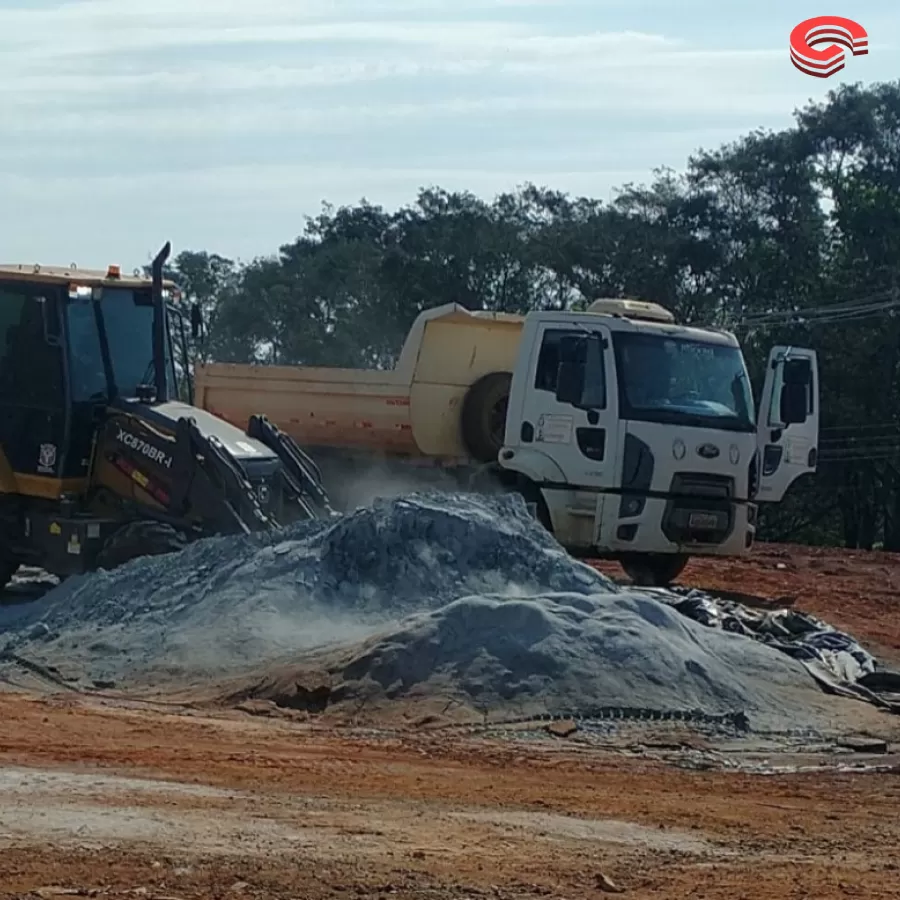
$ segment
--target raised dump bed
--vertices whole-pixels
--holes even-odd
[[[319,367],[210,363],[197,366],[196,386],[199,405],[234,424],[246,423],[249,416],[263,408],[268,418],[306,447],[372,451],[379,454],[494,462],[502,443],[511,374],[515,366],[524,320],[521,316],[470,311],[453,303],[422,312],[411,327],[394,370],[372,370]]]

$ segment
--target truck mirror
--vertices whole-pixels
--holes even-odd
[[[786,385],[795,385],[804,387],[808,387],[812,381],[812,369],[810,360],[807,358],[788,360],[784,362],[783,377],[783,383]]]
[[[581,336],[566,335],[561,338],[559,342],[559,358],[560,362],[576,362],[580,363],[584,361],[585,353],[585,339]]]
[[[559,362],[557,376],[556,399],[561,403],[577,406],[581,403],[584,379],[584,367],[581,362],[574,359],[564,359]]]
[[[203,316],[201,306],[197,303],[193,302],[190,313],[192,338],[197,339],[202,335],[203,327]]]
[[[805,423],[807,417],[807,385],[800,383],[786,383],[781,389],[780,418],[785,425]]]

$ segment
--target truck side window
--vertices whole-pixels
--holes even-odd
[[[544,334],[536,368],[534,389],[556,393],[558,379],[560,339],[573,336],[584,339],[585,346],[583,405],[595,409],[605,409],[607,401],[604,353],[599,341],[589,339],[584,331],[574,331],[567,329],[548,329]]]
[[[544,334],[536,368],[535,389],[555,393],[557,385],[559,360],[559,342],[561,337],[570,333],[562,330],[546,330]]]

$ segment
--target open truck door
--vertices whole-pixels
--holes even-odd
[[[819,429],[819,384],[816,352],[812,350],[777,345],[770,351],[759,409],[757,431],[760,465],[760,486],[757,501],[771,503],[781,501],[789,488],[801,475],[816,472]]]

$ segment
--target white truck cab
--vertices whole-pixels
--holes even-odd
[[[583,555],[616,557],[635,582],[665,585],[678,575],[691,555],[742,555],[755,540],[757,502],[779,502],[798,477],[815,471],[819,425],[817,358],[813,350],[779,346],[771,349],[758,414],[740,344],[732,333],[677,325],[671,313],[656,304],[624,300],[598,300],[584,312],[534,312],[525,321],[509,395],[504,441],[497,463],[504,471],[539,489],[531,498],[538,514],[566,548]]]

